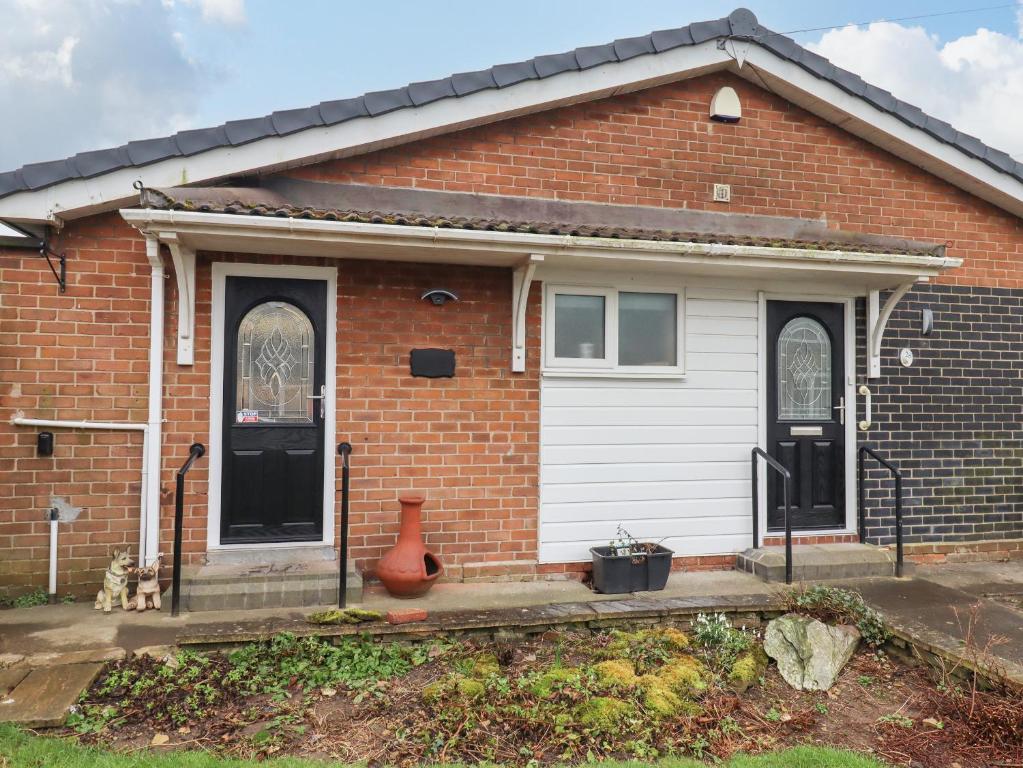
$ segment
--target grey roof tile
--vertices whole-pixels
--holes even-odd
[[[408,94],[414,105],[418,106],[442,99],[458,95],[453,86],[451,78],[413,83],[408,86]]]
[[[642,55],[652,54],[656,52],[651,39],[650,35],[636,37],[626,38],[615,40],[613,44],[617,57],[621,62]]]
[[[224,128],[220,127],[182,131],[174,136],[181,154],[187,156],[218,147],[228,144],[227,134]]]
[[[368,93],[364,95],[365,105],[367,110],[371,116],[376,116],[405,107],[414,106],[406,88],[401,88]]]
[[[502,88],[517,84],[526,80],[536,79],[538,76],[532,62],[525,61],[513,63],[497,65],[491,68],[493,78],[498,88]]]
[[[6,195],[26,188],[22,179],[21,170],[13,171],[0,173],[0,195]]]
[[[573,51],[565,53],[535,57],[532,61],[535,70],[539,78],[543,78],[569,71],[576,71],[580,68]]]
[[[173,137],[164,137],[154,139],[130,142],[125,146],[132,165],[140,166],[180,155],[180,151]]]
[[[479,91],[498,87],[495,81],[491,70],[483,70],[481,71],[459,73],[451,76],[452,85],[456,95],[463,96],[471,94]]]
[[[87,178],[132,165],[126,147],[121,146],[116,148],[84,152],[75,155],[73,160],[81,177]]]
[[[684,46],[693,45],[693,38],[688,26],[679,28],[656,31],[650,34],[651,42],[656,52],[661,52]]]
[[[324,125],[318,106],[312,107],[278,111],[272,113],[271,118],[276,133],[281,136],[309,128]]]
[[[236,146],[276,134],[270,115],[264,117],[231,121],[227,122],[224,126],[230,144]]]
[[[322,125],[332,125],[356,118],[384,114],[394,110],[418,106],[446,98],[461,97],[487,89],[508,87],[520,82],[603,65],[730,36],[748,39],[883,110],[1005,173],[1023,182],[1023,164],[996,150],[909,105],[798,45],[794,40],[762,27],[753,13],[741,7],[722,19],[695,23],[676,29],[661,30],[644,36],[622,39],[603,45],[581,47],[572,52],[541,56],[529,61],[499,65],[488,70],[455,74],[445,79],[415,83],[403,88],[366,94],[361,97],[323,102],[316,107],[279,111],[268,116],[232,121],[219,127],[181,132],[175,136],[128,143],[116,148],[81,153],[70,159],[30,165],[20,170],[0,174],[0,196],[43,187],[78,177],[92,177],[124,167],[139,166],[180,155],[192,155],[222,146],[238,145],[272,136],[288,134]]]
[[[325,125],[334,125],[352,119],[369,115],[362,97],[322,102],[319,106],[320,113]]]
[[[79,177],[77,169],[72,166],[68,160],[62,160],[45,162],[26,165],[21,169],[22,179],[25,185],[30,189],[36,189],[48,186],[60,180]]]
[[[731,28],[728,19],[719,19],[711,21],[697,22],[689,25],[690,30],[694,43],[697,44],[713,39],[727,36],[731,34]]]
[[[587,69],[604,64],[618,61],[617,55],[613,43],[593,46],[581,47],[575,50],[576,59],[581,69]]]

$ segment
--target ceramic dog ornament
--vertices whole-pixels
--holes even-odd
[[[94,609],[101,609],[107,613],[111,612],[113,602],[115,598],[119,599],[124,610],[128,610],[129,606],[128,591],[128,580],[133,562],[127,549],[123,551],[115,550],[110,565],[105,573],[102,589],[98,592]]]
[[[159,571],[162,564],[162,553],[159,553],[154,563],[147,567],[140,567],[135,569],[138,579],[138,583],[134,597],[129,602],[129,610],[133,609],[139,612],[143,612],[149,608],[161,610],[161,596],[159,582]]]

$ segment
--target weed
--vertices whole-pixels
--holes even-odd
[[[850,623],[856,625],[866,643],[871,646],[878,647],[888,639],[889,633],[880,614],[866,604],[858,593],[849,590],[823,585],[816,585],[804,590],[792,590],[789,594],[787,600],[789,610],[812,616],[825,623]]]
[[[28,593],[14,597],[8,596],[0,596],[0,608],[27,608],[39,606],[48,604],[49,598],[46,590],[40,587]]]
[[[782,714],[776,707],[772,707],[765,713],[764,717],[770,722],[780,722],[782,718]]]
[[[884,725],[891,725],[902,728],[912,728],[914,723],[913,719],[899,713],[891,713],[893,714],[884,715],[878,718],[877,723]]]
[[[869,675],[861,675],[857,677],[858,684],[865,688],[870,687],[875,683],[874,677]]]
[[[829,708],[827,704],[823,702],[817,702],[814,704],[814,708],[817,713],[821,715],[827,715],[829,712]]]

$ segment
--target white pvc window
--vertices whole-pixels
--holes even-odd
[[[637,288],[622,289],[584,286],[551,286],[546,293],[546,360],[548,369],[566,371],[677,375],[684,372],[683,338],[684,294],[681,289],[673,290]]]

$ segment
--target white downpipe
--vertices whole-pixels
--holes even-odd
[[[58,540],[58,519],[56,511],[51,510],[49,520],[50,530],[49,575],[48,592],[51,602],[54,601],[57,590],[57,562]]]
[[[83,420],[37,419],[17,416],[11,422],[18,426],[58,428],[107,431],[138,431],[143,433],[143,459],[141,473],[140,514],[140,528],[139,557],[141,561],[145,545],[148,471],[145,459],[148,452],[148,435],[149,429],[147,424],[126,422],[102,422]],[[50,545],[49,586],[51,595],[56,593],[57,565],[57,520],[51,513],[50,526]]]
[[[164,291],[165,273],[159,250],[160,244],[156,237],[146,236],[147,254],[151,267],[150,335],[147,442],[144,451],[144,464],[147,473],[143,490],[145,497],[140,524],[144,537],[144,545],[140,548],[139,563],[147,566],[153,563],[159,550],[160,487],[162,452],[162,402],[164,318]]]

